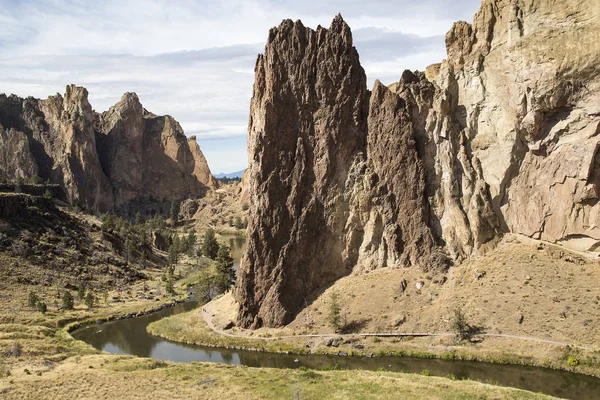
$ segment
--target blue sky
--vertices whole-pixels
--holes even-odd
[[[455,20],[472,20],[481,0],[357,0],[251,1],[228,0],[218,1],[108,0],[97,2],[78,0],[51,0],[29,1],[0,0],[0,92],[43,98],[58,92],[63,93],[66,85],[72,83],[88,87],[91,105],[98,111],[104,111],[119,100],[123,92],[136,92],[145,108],[156,114],[170,114],[180,122],[187,135],[196,135],[213,173],[236,171],[247,167],[246,132],[256,55],[263,50],[269,28],[278,25],[283,18],[301,19],[306,26],[329,25],[334,15],[341,13],[352,29],[355,42],[371,86],[376,78],[387,84],[398,80],[404,69],[422,69],[445,58],[444,35]]]

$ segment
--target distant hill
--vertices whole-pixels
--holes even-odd
[[[242,170],[230,173],[222,173],[216,174],[213,176],[217,179],[226,178],[232,179],[237,178],[241,178],[243,174],[245,171],[245,169]]]

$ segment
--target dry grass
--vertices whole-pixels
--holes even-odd
[[[514,389],[497,387],[469,381],[453,381],[443,378],[425,377],[398,373],[358,371],[332,371],[326,372],[277,369],[260,369],[200,363],[180,365],[130,357],[99,355],[71,358],[53,370],[38,376],[25,376],[13,379],[11,383],[0,386],[3,399],[75,398],[82,399],[136,399],[159,398],[182,399],[192,398],[205,399],[225,398],[232,399],[379,399],[402,398],[437,399],[546,399],[550,397]]]
[[[230,332],[247,338],[227,338],[211,332],[197,312],[172,317],[151,325],[151,332],[170,339],[201,344],[269,349],[273,347],[303,352],[308,345],[312,352],[336,353],[341,350],[351,354],[393,354],[525,364],[570,370],[600,376],[600,352],[513,338],[483,337],[481,343],[458,342],[452,337],[380,338],[359,339],[364,348],[358,351],[351,345],[329,348],[325,346],[326,339],[283,340],[261,345],[255,338],[318,333],[336,336],[328,323],[329,298],[332,291],[337,293],[347,322],[357,327],[356,332],[405,332],[434,333],[451,332],[451,318],[455,308],[463,308],[470,324],[482,327],[486,333],[516,335],[591,346],[600,342],[600,306],[596,286],[600,278],[598,263],[546,243],[538,248],[538,244],[508,236],[498,247],[487,254],[473,258],[450,270],[447,281],[442,282],[442,276],[429,276],[414,269],[385,269],[345,277],[317,295],[289,326],[282,329],[260,329],[252,332],[235,328]],[[236,306],[228,295],[208,305],[216,314],[213,319],[216,326],[235,315]],[[578,366],[568,365],[568,356],[573,354],[580,361]],[[404,278],[408,283],[407,289],[401,293],[400,284]],[[419,280],[425,284],[419,291],[415,285]]]

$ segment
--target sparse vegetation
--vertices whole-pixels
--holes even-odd
[[[220,245],[216,259],[216,266],[218,287],[220,292],[224,292],[228,291],[235,282],[235,272],[233,268],[234,261],[231,255],[231,251],[229,245]]]
[[[337,332],[341,329],[341,307],[339,301],[338,295],[336,292],[332,292],[329,299],[329,323],[331,327]]]
[[[471,328],[467,321],[465,314],[461,308],[458,308],[454,310],[453,316],[451,322],[451,326],[452,330],[457,336],[461,340],[466,340],[470,338],[471,334]]]
[[[68,311],[68,310],[72,310],[74,306],[74,299],[70,291],[67,290],[63,293],[62,298],[62,309]]]

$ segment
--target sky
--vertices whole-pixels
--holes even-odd
[[[247,167],[246,134],[256,55],[263,51],[269,29],[285,19],[300,20],[308,27],[329,26],[334,16],[340,12],[352,29],[354,42],[367,75],[369,88],[377,78],[387,85],[396,81],[405,69],[421,69],[445,58],[444,35],[456,20],[471,21],[482,0],[307,0],[299,1],[277,0],[177,0],[108,0],[98,1],[76,0],[0,0],[0,93],[45,98],[56,93],[64,93],[66,85],[73,83],[88,88],[91,106],[100,113],[115,104],[125,92],[136,92],[145,108],[154,113],[171,115],[181,123],[186,135],[196,135],[213,173],[238,171]]]

